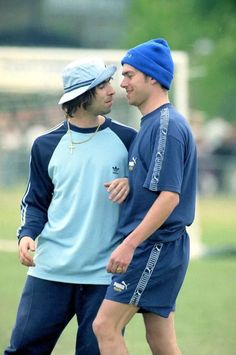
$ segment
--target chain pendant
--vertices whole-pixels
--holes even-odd
[[[72,142],[68,147],[69,151],[70,149],[70,154],[73,154],[73,151],[75,148]]]
[[[83,144],[84,143],[88,142],[96,135],[99,130],[101,124],[98,124],[98,125],[95,131],[86,139],[82,141],[76,142],[72,140],[72,132],[71,132],[69,119],[67,119],[67,132],[69,136],[70,142],[69,146],[68,144],[68,149],[70,150],[70,154],[73,154],[73,150],[75,149],[75,145]]]

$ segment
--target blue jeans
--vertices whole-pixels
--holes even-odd
[[[50,355],[56,343],[63,330],[75,314],[77,315],[78,328],[75,353],[77,355],[100,355],[99,351],[97,341],[92,329],[92,323],[97,313],[99,307],[105,296],[107,285],[100,285],[72,284],[49,281],[29,276],[28,277],[22,295],[19,306],[15,326],[13,330],[9,347],[5,350],[4,354],[33,355]]]

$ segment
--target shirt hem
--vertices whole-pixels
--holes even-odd
[[[92,279],[88,277],[82,277],[78,276],[76,277],[60,276],[35,272],[34,272],[30,269],[29,269],[27,274],[30,276],[50,281],[60,282],[64,283],[83,284],[103,285],[109,285],[111,282],[111,275],[109,278],[99,277],[95,279],[94,278]]]

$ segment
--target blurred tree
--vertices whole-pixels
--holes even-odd
[[[172,49],[187,51],[190,57],[191,71],[190,90],[191,108],[207,112],[205,117],[221,116],[228,120],[236,122],[236,107],[234,100],[236,93],[236,63],[235,59],[236,47],[236,0],[167,0],[100,0],[96,2],[92,0],[35,0],[12,0],[8,1],[0,0],[0,44],[5,45],[65,47],[122,48],[128,48],[148,39],[158,37],[163,37],[167,39]]]
[[[153,0],[130,0],[129,13],[128,33],[123,44],[127,47],[133,46],[141,42],[151,38],[162,37],[166,38],[173,50],[184,50],[189,52],[191,68],[190,94],[192,108],[200,109],[205,111],[208,117],[221,116],[228,120],[236,122],[236,106],[233,100],[236,95],[236,63],[235,59],[236,47],[236,4],[235,0],[181,0],[177,1]]]

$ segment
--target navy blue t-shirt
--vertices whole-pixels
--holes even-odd
[[[141,121],[141,128],[131,146],[129,153],[129,174],[130,192],[128,197],[122,207],[118,231],[121,235],[126,236],[135,229],[142,220],[157,198],[161,191],[169,191],[178,193],[180,197],[180,202],[164,223],[149,239],[155,241],[172,241],[178,239],[182,234],[186,226],[189,226],[193,222],[195,210],[197,170],[197,159],[195,142],[189,125],[185,118],[178,113],[172,105],[168,103],[143,117]]]

